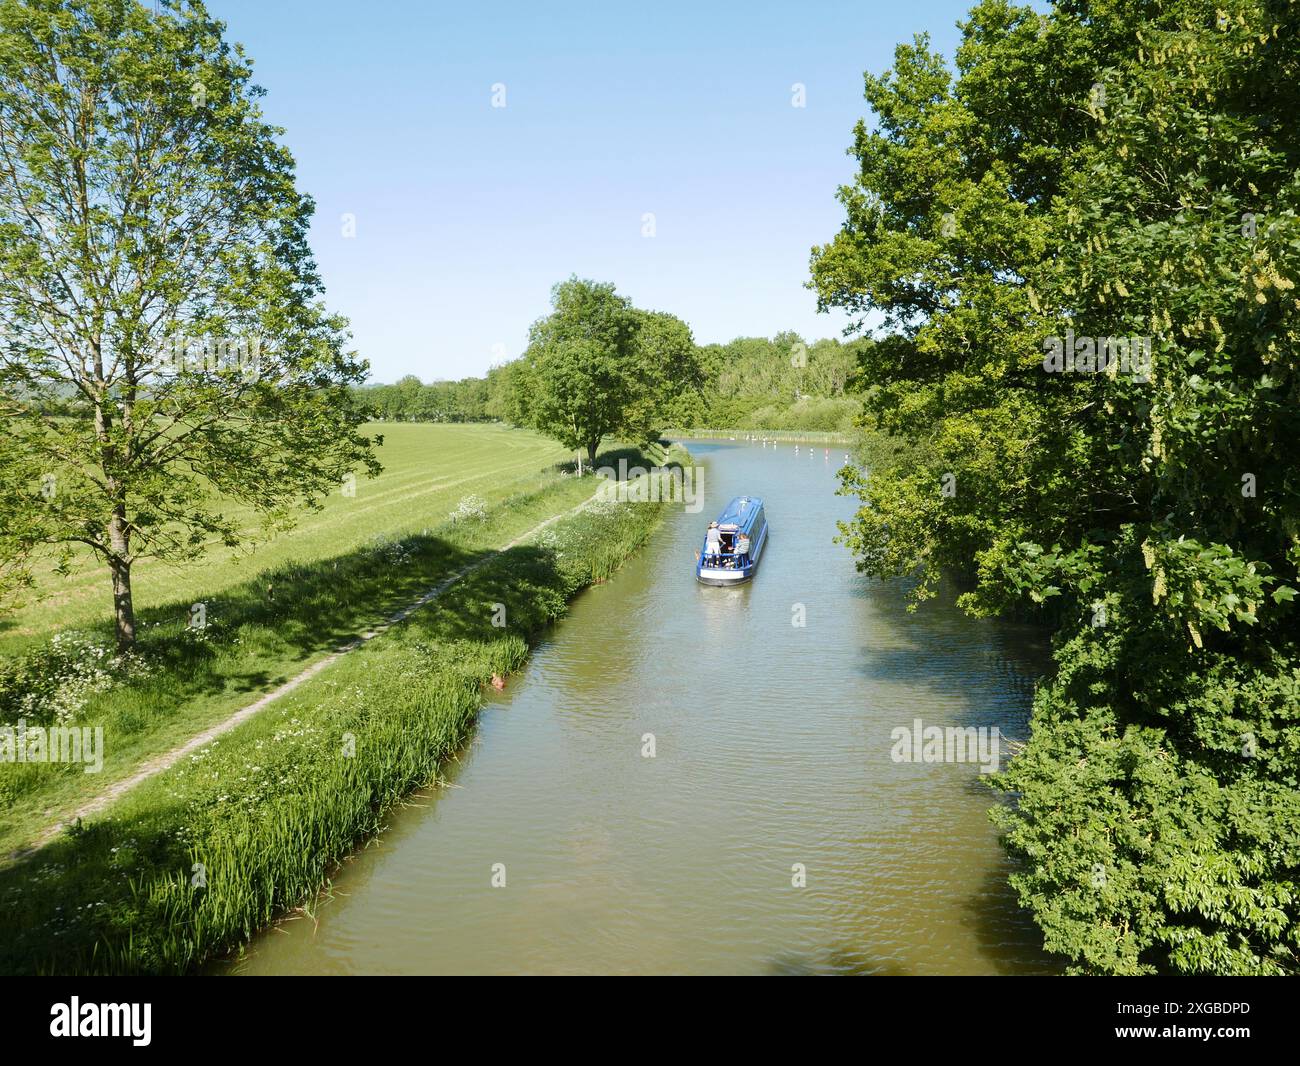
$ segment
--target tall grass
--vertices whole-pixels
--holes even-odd
[[[91,630],[74,640],[59,639],[0,662],[0,721],[47,725],[70,709],[70,722],[104,728],[106,761],[103,773],[87,776],[76,764],[0,764],[0,801],[7,815],[0,827],[0,856],[10,853],[114,781],[129,775],[142,761],[177,744],[228,715],[415,598],[448,575],[591,494],[593,485],[546,471],[482,512],[407,535],[377,537],[345,555],[279,566],[205,599],[206,628],[190,628],[190,604],[182,601],[141,613],[141,643],[130,664],[103,664],[91,652],[112,648],[112,632]],[[68,659],[68,648],[96,666],[93,672]]]
[[[0,872],[0,973],[184,973],[243,942],[277,916],[312,899],[328,882],[330,871],[359,843],[382,828],[387,810],[411,789],[435,780],[439,764],[458,749],[472,729],[484,684],[519,667],[540,630],[564,613],[567,603],[583,586],[605,579],[646,540],[662,512],[658,504],[597,505],[555,523],[536,544],[511,548],[473,571],[430,604],[189,760],[145,783],[117,804],[103,820],[69,833],[22,865]],[[506,625],[498,628],[495,604],[504,604]]]

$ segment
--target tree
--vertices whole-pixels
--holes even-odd
[[[0,0],[0,319],[8,326],[0,344],[0,400],[8,443],[40,470],[42,482],[0,502],[22,542],[0,541],[5,557],[52,545],[64,563],[78,547],[93,550],[111,573],[118,648],[128,650],[136,640],[131,568],[140,558],[192,559],[214,540],[236,546],[249,532],[229,508],[243,504],[270,526],[285,526],[357,466],[378,469],[348,387],[364,378],[366,366],[345,350],[344,320],[328,315],[319,303],[321,285],[305,238],[314,205],[295,189],[293,159],[261,116],[249,61],[198,1],[171,0],[159,16],[134,0]]]
[[[1016,802],[995,812],[1019,868],[1011,879],[1053,949],[1084,972],[1295,973],[1300,962],[1300,652],[1293,599],[1300,580],[1300,485],[1294,479],[1299,416],[1300,137],[1291,118],[1300,102],[1296,9],[1270,0],[1058,3],[1048,14],[989,0],[971,10],[952,75],[923,39],[899,48],[890,74],[866,79],[879,126],[855,131],[859,178],[840,192],[847,222],[832,242],[813,251],[813,277],[822,305],[883,314],[888,334],[862,356],[867,420],[909,446],[905,459],[845,480],[865,503],[843,532],[864,570],[881,575],[919,572],[923,597],[943,572],[965,572],[974,583],[960,602],[978,614],[1053,608],[1055,672],[1037,689],[1029,744],[997,782]]]
[[[419,378],[413,375],[405,375],[396,382],[392,390],[395,396],[395,401],[404,420],[420,420],[424,389],[423,385]]]
[[[572,278],[556,285],[552,291],[553,312],[533,325],[523,367],[514,383],[527,391],[522,406],[530,425],[568,447],[584,449],[591,464],[603,438],[628,428],[630,415],[643,408],[650,391],[637,341],[641,321],[628,300],[616,293],[613,285]]]
[[[35,509],[31,507],[17,507],[0,502],[0,604],[12,603],[19,592],[31,584],[30,557],[39,529]],[[34,485],[42,485],[39,465],[11,434],[3,430],[3,421],[0,421],[0,501],[15,501],[29,498]],[[8,413],[0,395],[0,420],[4,420]]]
[[[656,439],[665,426],[695,426],[703,410],[702,390],[705,382],[704,374],[689,326],[679,318],[664,312],[636,311],[638,321],[637,348],[644,388],[635,404],[628,409],[625,418],[625,432],[634,443],[643,444]]]
[[[526,392],[517,381],[524,368],[524,360],[517,359],[489,368],[486,381],[487,397],[484,407],[485,416],[519,425],[527,424],[528,420],[522,405]]]

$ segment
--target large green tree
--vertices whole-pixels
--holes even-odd
[[[657,438],[661,430],[667,426],[697,426],[703,411],[702,392],[705,376],[690,328],[684,321],[666,312],[638,311],[637,349],[644,385],[626,414],[624,430],[635,443],[644,443]]]
[[[845,480],[865,501],[844,536],[872,574],[919,573],[922,597],[945,571],[973,579],[961,602],[977,613],[1050,607],[1058,669],[1038,688],[1027,746],[998,781],[1015,799],[997,814],[1021,867],[1012,879],[1052,948],[1085,972],[1296,973],[1300,952],[1300,656],[1294,590],[1300,586],[1300,369],[1296,280],[1300,273],[1300,139],[1293,119],[1300,102],[1300,14],[1281,0],[1062,1],[1046,13],[993,0],[971,10],[952,72],[923,39],[899,48],[893,70],[866,83],[877,125],[856,129],[857,180],[839,193],[848,215],[841,233],[813,253],[813,279],[823,304],[883,318],[885,335],[862,359],[868,420],[908,446],[901,458]],[[1126,358],[1098,364],[1095,341]],[[1145,369],[1131,354],[1149,344],[1153,362]],[[1062,348],[1079,356],[1062,371]]]
[[[634,413],[642,410],[652,392],[638,341],[642,320],[627,298],[619,295],[612,284],[573,278],[556,285],[552,291],[553,313],[533,324],[522,366],[511,381],[520,394],[519,413],[526,422],[570,448],[583,449],[593,465],[601,440],[628,427]]]
[[[320,307],[321,287],[306,239],[313,204],[295,188],[293,159],[260,113],[250,62],[197,1],[166,2],[159,13],[135,0],[0,0],[0,321],[0,410],[7,454],[21,455],[21,490],[0,500],[0,525],[20,532],[0,540],[6,560],[46,546],[68,556],[87,547],[104,561],[111,576],[118,642],[126,650],[135,640],[131,566],[143,557],[189,560],[213,540],[236,545],[250,532],[231,509],[242,505],[273,525],[285,524],[359,464],[377,469],[348,388],[364,378],[365,365],[344,349],[343,322]]]

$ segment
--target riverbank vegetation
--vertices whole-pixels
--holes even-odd
[[[411,789],[436,782],[438,766],[464,743],[472,727],[485,685],[518,669],[539,632],[561,615],[577,590],[609,577],[647,538],[661,515],[661,505],[593,503],[545,529],[535,540],[498,554],[448,588],[441,596],[184,762],[138,786],[101,818],[65,834],[34,857],[0,873],[0,971],[8,973],[180,973],[192,971],[213,954],[238,947],[257,930],[289,909],[311,902],[347,854],[382,827],[386,812]],[[431,553],[434,544],[414,544],[409,551]],[[590,491],[592,481],[570,479]]]
[[[253,533],[283,530],[350,476],[379,473],[375,447],[349,389],[365,379],[368,366],[347,348],[346,323],[322,307],[322,288],[307,240],[314,204],[297,190],[294,160],[261,112],[250,60],[222,39],[222,25],[196,4],[163,19],[139,3],[97,0],[80,6],[4,3],[0,12],[0,324],[0,416],[8,442],[0,451],[0,544],[7,583],[26,584],[29,560],[55,552],[61,564],[92,552],[112,593],[117,651],[130,652],[138,640],[132,572],[141,559],[191,563],[215,544],[237,545]]]
[[[601,403],[618,414],[638,402],[628,391],[639,391],[638,419],[624,420],[622,434],[653,439],[663,430],[718,426],[728,429],[851,433],[860,404],[851,391],[859,352],[870,345],[869,339],[845,343],[830,338],[807,342],[797,333],[783,332],[772,338],[738,338],[725,344],[694,345],[687,326],[671,316],[639,314],[648,334],[632,370],[616,374]],[[499,420],[531,426],[526,357],[492,369],[486,377],[424,384],[410,375],[391,385],[366,385],[353,390],[354,401],[372,418],[384,421],[470,422]],[[596,391],[586,384],[577,395],[591,395]],[[534,362],[542,362],[533,348]]]
[[[1300,300],[1300,135],[1293,119],[1300,100],[1300,10],[1276,1],[1060,4],[1046,11],[986,0],[965,21],[955,71],[920,38],[898,48],[893,69],[865,81],[876,125],[859,124],[852,143],[860,174],[839,196],[848,216],[839,235],[813,252],[812,274],[822,305],[883,316],[886,331],[862,356],[867,422],[907,445],[906,461],[844,476],[864,504],[843,534],[868,573],[918,573],[921,599],[947,570],[974,574],[964,606],[986,616],[1024,604],[1054,607],[1056,672],[1038,688],[1028,745],[997,782],[1016,802],[998,816],[1019,868],[1012,881],[1052,949],[1085,973],[1294,974],[1300,971],[1300,574],[1300,485],[1294,477],[1300,433]]]
[[[0,832],[0,859],[30,845],[44,831],[148,762],[254,701],[414,599],[446,577],[591,495],[591,484],[553,468],[524,475],[500,479],[481,493],[465,493],[426,527],[410,523],[420,505],[406,493],[394,494],[369,521],[387,526],[350,549],[312,556],[310,544],[292,561],[275,563],[238,583],[211,586],[199,603],[169,601],[143,612],[139,643],[128,659],[113,654],[112,632],[103,625],[56,631],[0,661],[0,723],[103,729],[107,751],[103,771],[88,775],[78,763],[0,763],[0,798],[6,813]],[[443,437],[449,430],[432,426],[402,426],[408,437]],[[503,431],[485,427],[470,432],[485,435],[484,449]]]
[[[684,430],[696,426],[720,426],[746,430],[848,432],[861,405],[850,393],[859,354],[871,341],[861,340],[846,344],[832,338],[806,342],[798,333],[786,332],[771,338],[739,338],[723,345],[712,344],[701,347],[700,358],[705,371],[705,383],[698,393],[697,404],[687,412],[695,421],[674,423]]]

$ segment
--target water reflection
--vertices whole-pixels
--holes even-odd
[[[587,592],[537,649],[526,670],[488,700],[476,738],[445,788],[422,793],[379,840],[349,863],[316,923],[296,922],[256,940],[243,971],[273,973],[1028,973],[1052,969],[1005,881],[1009,868],[986,812],[996,799],[971,764],[893,762],[891,729],[913,723],[998,728],[1005,737],[1023,737],[1034,676],[1045,660],[1040,638],[1027,628],[974,621],[956,611],[949,593],[909,614],[900,584],[867,580],[832,538],[854,502],[836,496],[835,459],[782,447],[692,443],[706,470],[704,511],[672,514],[647,549],[610,582]],[[694,581],[692,563],[706,524],[732,495],[763,495],[773,538],[753,583],[739,588],[703,587]],[[507,887],[489,887],[494,863],[506,864]],[[646,734],[654,735],[655,757],[643,757]]]

